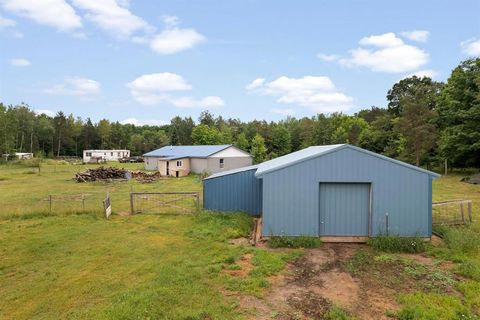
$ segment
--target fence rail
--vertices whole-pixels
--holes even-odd
[[[59,203],[68,204],[69,209],[78,209],[81,201],[81,206],[83,211],[85,211],[86,207],[86,199],[91,195],[89,194],[65,194],[63,195],[49,195],[45,198],[41,200],[47,202],[48,202],[49,210],[50,214],[54,211],[54,207],[55,203]],[[78,206],[77,205],[76,203],[78,203]]]
[[[180,214],[192,214],[197,212],[200,208],[200,194],[197,192],[132,192],[130,195],[130,208],[131,214],[144,213]]]
[[[432,221],[433,225],[455,225],[471,223],[472,221],[472,200],[454,199],[456,200],[450,200],[435,202],[432,203]]]

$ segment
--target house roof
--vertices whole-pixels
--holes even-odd
[[[216,178],[227,175],[243,172],[257,169],[259,165],[252,165],[250,166],[249,166],[233,169],[220,172],[213,174],[203,179],[204,180],[206,180]]]
[[[159,157],[164,158],[167,160],[172,160],[182,158],[190,158],[188,157],[197,158],[205,158],[216,153],[226,149],[233,145],[227,144],[225,145],[204,145],[182,146],[166,146],[156,150],[154,150],[143,155],[143,156],[148,157]]]
[[[303,149],[277,158],[261,163],[258,168],[255,174],[256,177],[261,177],[263,174],[281,169],[306,160],[346,148],[350,148],[382,159],[388,161],[392,162],[405,167],[425,173],[436,178],[440,176],[439,174],[408,164],[404,162],[387,157],[361,148],[347,144],[335,144],[337,145],[314,146]]]

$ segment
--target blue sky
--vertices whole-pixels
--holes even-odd
[[[27,103],[35,109],[49,113],[60,110],[97,121],[102,118],[138,124],[158,124],[167,122],[175,115],[197,117],[202,110],[208,109],[214,114],[246,120],[258,119],[277,120],[292,114],[297,117],[314,115],[318,112],[342,111],[349,114],[372,105],[385,106],[387,90],[397,81],[411,74],[428,75],[444,82],[453,68],[463,59],[480,55],[480,1],[214,1],[176,0],[172,1],[126,0],[0,0],[0,101],[8,104]]]

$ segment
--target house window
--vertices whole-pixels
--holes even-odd
[[[179,160],[180,161],[176,161],[176,166],[178,167],[182,167],[183,165],[183,161]]]
[[[222,158],[220,159],[219,160],[219,164],[220,168],[224,168],[224,159]]]
[[[91,157],[92,155],[92,153],[90,152],[86,152],[86,156],[88,157]]]

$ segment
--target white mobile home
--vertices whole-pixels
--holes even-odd
[[[130,157],[130,151],[124,149],[120,150],[83,150],[83,163],[95,163],[109,161],[118,161],[123,158],[127,158]]]

